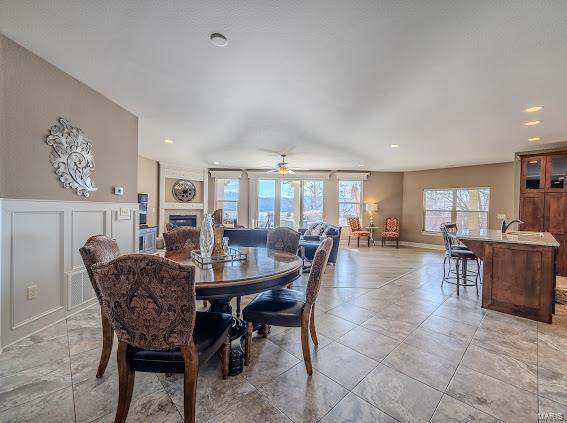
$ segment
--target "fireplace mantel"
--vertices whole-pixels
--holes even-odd
[[[186,210],[197,216],[197,225],[199,227],[203,214],[208,212],[208,168],[191,167],[178,164],[163,162],[159,162],[159,223],[158,230],[160,234],[164,232],[166,224],[168,223],[170,214],[180,214],[180,211]],[[185,203],[168,201],[166,199],[166,179],[187,179],[193,181],[202,181],[201,193],[202,201]]]

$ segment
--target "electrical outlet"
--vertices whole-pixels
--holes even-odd
[[[124,193],[124,188],[122,187],[114,187],[114,194],[120,196],[122,196]]]
[[[497,217],[497,219],[501,220],[505,220],[506,218],[506,214],[498,214]]]
[[[27,300],[32,300],[37,298],[38,293],[38,289],[37,285],[34,285],[27,287]]]

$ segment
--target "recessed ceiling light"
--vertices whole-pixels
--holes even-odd
[[[174,141],[170,139],[166,139],[165,138],[164,143],[169,144],[173,144],[174,142]]]
[[[214,161],[213,164],[216,165],[220,165],[220,162],[216,161]]]
[[[390,147],[393,148],[397,148],[400,146],[397,144],[391,144]]]
[[[533,106],[525,109],[525,113],[526,112],[530,113],[537,112],[543,109],[544,106]]]
[[[534,138],[529,138],[528,141],[533,142],[539,141],[542,139],[539,137],[532,137]]]
[[[365,167],[365,164],[359,164],[359,167]]]
[[[223,47],[227,45],[228,41],[226,37],[222,34],[218,33],[213,33],[210,35],[210,39],[213,44],[218,47]]]
[[[538,120],[534,120],[536,121],[529,121],[524,124],[527,126],[532,126],[537,125],[543,122],[544,121]]]

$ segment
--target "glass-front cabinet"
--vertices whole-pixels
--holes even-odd
[[[567,184],[566,180],[567,174],[567,154],[559,154],[555,155],[550,155],[546,157],[546,191],[563,192],[567,191]]]
[[[525,192],[534,192],[543,191],[545,187],[546,156],[532,156],[528,157],[522,158],[521,181],[521,190]]]

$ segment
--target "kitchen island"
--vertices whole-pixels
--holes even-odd
[[[549,232],[538,232],[510,231],[503,233],[499,230],[492,230],[459,230],[456,235],[460,241],[476,254],[483,263],[483,274],[482,307],[542,322],[551,323],[554,309],[554,294],[556,274],[555,267],[556,256],[559,244]]]

